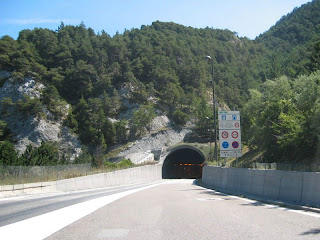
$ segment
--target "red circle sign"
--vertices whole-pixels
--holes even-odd
[[[222,138],[226,139],[227,137],[228,139],[228,132],[224,131],[221,133]]]
[[[237,122],[233,125],[237,128],[241,127],[240,126],[240,123],[238,122]]]
[[[232,135],[233,138],[238,138],[239,135],[237,131],[233,131],[231,135]]]
[[[238,148],[239,146],[239,142],[235,141],[232,143],[232,147],[234,148]]]

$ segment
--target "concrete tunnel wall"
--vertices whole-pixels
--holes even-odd
[[[316,172],[301,172],[273,170],[262,170],[238,168],[225,168],[210,166],[204,166],[203,171],[202,182],[211,186],[215,189],[246,196],[255,196],[271,200],[282,201],[312,206],[316,207],[320,207],[320,173]]]
[[[49,182],[44,182],[21,184],[0,186],[0,197],[7,197],[18,196],[28,194],[32,194],[48,192],[63,192],[74,191],[98,188],[127,185],[130,184],[140,183],[162,179],[162,164],[158,164],[156,165],[149,165],[110,172],[91,175],[80,177]]]

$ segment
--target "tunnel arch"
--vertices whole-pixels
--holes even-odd
[[[196,179],[202,177],[202,168],[205,161],[205,157],[201,151],[197,148],[192,146],[187,145],[183,145],[174,148],[168,153],[164,159],[162,169],[162,179],[177,179],[181,178]]]

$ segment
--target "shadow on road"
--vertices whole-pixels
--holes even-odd
[[[314,234],[312,235],[320,234],[320,228],[314,228],[316,229],[312,229],[308,231],[302,233],[299,235],[307,235]]]
[[[217,196],[229,196],[227,194],[219,193],[221,192],[216,192],[212,190],[210,191],[204,191],[199,194],[207,194]]]
[[[242,206],[265,206],[265,204],[261,202],[256,201],[256,202],[249,203],[239,204]]]

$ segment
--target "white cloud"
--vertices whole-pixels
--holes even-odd
[[[59,19],[41,18],[37,18],[33,19],[7,19],[6,22],[10,24],[24,25],[33,24],[42,24],[56,23],[58,24],[62,22],[69,24],[75,23],[79,23],[81,22],[77,20],[65,19]]]

